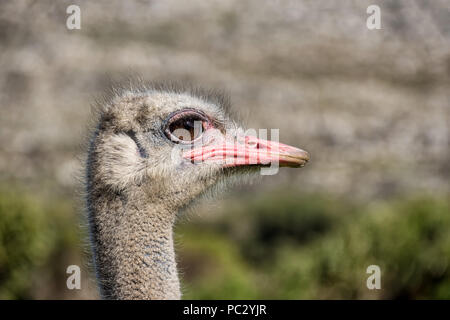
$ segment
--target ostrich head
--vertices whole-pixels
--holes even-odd
[[[87,165],[87,204],[95,264],[102,295],[107,298],[142,299],[180,298],[180,293],[173,249],[172,228],[177,212],[198,196],[229,177],[251,172],[276,162],[281,166],[301,167],[310,159],[306,151],[272,141],[268,141],[245,135],[244,130],[227,115],[228,102],[218,94],[206,94],[200,91],[178,90],[171,88],[153,88],[123,92],[115,96],[109,103],[102,107],[96,131],[91,141]]]

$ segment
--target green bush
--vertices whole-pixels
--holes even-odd
[[[343,224],[341,228],[305,248],[284,247],[280,258],[274,266],[274,280],[280,280],[279,293],[288,298],[442,298],[450,299],[450,208],[448,200],[421,198],[378,204],[361,210],[355,217]],[[366,268],[371,264],[380,265],[382,276],[381,290],[368,290],[366,286]]]
[[[205,230],[190,230],[186,228],[182,231],[182,236],[178,236],[179,252],[178,259],[181,263],[180,272],[182,276],[186,273],[189,274],[189,278],[184,280],[184,299],[211,299],[212,297],[223,299],[245,299],[250,296],[255,296],[257,293],[257,287],[251,270],[244,264],[235,247],[225,238],[217,234],[212,233]]]
[[[42,201],[28,194],[14,190],[4,188],[0,190],[0,299],[26,299],[33,298],[33,287],[46,275],[50,281],[57,281],[53,276],[66,270],[61,266],[56,267],[61,257],[67,249],[75,248],[79,241],[77,229],[78,225],[74,220],[73,210],[66,202],[56,201],[52,203]],[[54,283],[44,283],[45,289],[54,287]],[[58,278],[62,288],[66,281]]]
[[[176,247],[184,296],[188,299],[252,299],[301,299],[329,298],[333,299],[426,298],[450,299],[450,201],[448,197],[421,196],[359,204],[325,195],[300,195],[284,192],[232,198],[218,212],[210,213],[208,219],[202,217],[179,223],[176,228]],[[35,196],[13,189],[0,188],[0,299],[41,298],[70,298],[75,296],[65,288],[65,267],[73,262],[81,263],[82,250],[79,217],[71,199],[51,199]],[[366,287],[367,267],[374,264],[381,268],[381,290],[370,290]],[[95,285],[85,290],[81,297],[95,297]]]
[[[229,206],[217,221],[206,223],[200,221],[178,229],[182,234],[185,227],[191,230],[184,241],[193,243],[190,250],[195,252],[195,244],[202,230],[207,230],[210,235],[204,241],[220,236],[223,241],[231,242],[230,246],[241,254],[226,257],[229,265],[235,263],[228,260],[235,259],[245,272],[241,274],[250,281],[242,282],[242,293],[253,293],[245,298],[303,299],[326,298],[334,299],[421,298],[450,298],[450,206],[447,198],[420,197],[382,202],[371,205],[351,205],[341,200],[317,196],[299,196],[275,194]],[[201,283],[209,283],[211,287],[197,286],[195,279],[186,279],[196,296],[212,298],[222,298],[220,289],[215,287],[214,276],[203,273]],[[366,273],[367,266],[375,264],[381,268],[381,290],[369,290],[366,286],[366,281],[370,274]],[[221,247],[217,246],[206,259],[228,254]],[[212,248],[215,243],[208,243]]]

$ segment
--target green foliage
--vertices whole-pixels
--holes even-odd
[[[428,198],[419,198],[388,204],[379,204],[363,209],[334,232],[305,248],[283,247],[279,258],[273,267],[273,277],[278,280],[279,293],[287,298],[446,298],[450,298],[450,273],[448,267],[450,260],[450,210],[448,201],[441,201]],[[382,290],[368,290],[366,286],[366,268],[371,264],[379,265],[382,273]]]
[[[36,279],[48,273],[51,268],[53,258],[66,248],[72,248],[78,243],[77,232],[77,224],[73,224],[74,217],[73,212],[66,202],[57,201],[51,205],[46,204],[32,196],[3,188],[0,191],[0,299],[23,299],[32,298],[32,290],[36,283]],[[47,285],[51,287],[52,283]]]
[[[222,299],[244,299],[250,296],[255,296],[257,292],[255,282],[251,271],[243,262],[236,248],[226,238],[204,230],[190,230],[186,227],[183,232],[183,236],[179,238],[178,242],[181,249],[178,258],[181,263],[184,267],[180,268],[181,273],[189,273],[188,283],[184,287],[184,299],[209,299],[212,297],[219,297]]]
[[[176,245],[184,295],[188,299],[252,299],[357,298],[369,299],[392,298],[427,298],[450,299],[450,201],[447,197],[421,196],[362,204],[357,204],[327,195],[297,195],[291,191],[230,199],[220,212],[208,213],[209,219],[202,217],[176,226]],[[79,263],[82,248],[77,215],[70,200],[38,198],[25,193],[0,187],[0,299],[48,297],[58,298],[65,297],[65,269],[74,256]],[[367,290],[367,267],[374,264],[381,267],[381,290]],[[43,295],[42,290],[50,291]]]
[[[383,298],[450,298],[450,204],[447,198],[420,197],[377,203],[365,206],[350,205],[341,200],[316,196],[300,197],[290,194],[274,194],[227,207],[227,211],[218,221],[195,224],[196,232],[192,231],[193,225],[189,226],[191,231],[184,240],[197,239],[197,231],[208,229],[210,236],[203,241],[217,237],[230,240],[234,249],[241,249],[239,257],[229,255],[228,259],[237,259],[251,282],[243,283],[242,292],[256,292],[246,298],[288,299],[321,298],[339,299],[344,298],[376,299]],[[382,290],[370,290],[366,288],[367,267],[373,264],[381,267]],[[218,289],[199,286],[193,280],[188,287],[198,296],[213,298],[223,297]],[[209,282],[218,275],[210,276],[206,272],[202,277],[202,282],[215,286],[214,282]],[[216,247],[215,255],[226,254],[222,248]],[[208,246],[215,246],[213,241]]]

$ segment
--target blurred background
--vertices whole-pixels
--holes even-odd
[[[450,298],[450,22],[449,0],[421,1],[229,0],[195,1],[49,1],[18,0],[0,2],[0,299],[85,299],[98,297],[94,278],[90,270],[79,178],[82,171],[83,148],[92,102],[114,81],[137,74],[147,80],[171,79],[224,90],[230,94],[235,109],[252,128],[280,128],[280,141],[307,149],[313,160],[302,170],[282,169],[276,176],[266,176],[251,185],[236,187],[221,198],[201,203],[176,226],[176,248],[185,298],[342,299]],[[68,264],[82,267],[82,290],[68,290],[66,284]],[[81,30],[66,29],[66,9],[71,3],[81,6]],[[368,30],[366,9],[371,3],[381,6],[381,30]],[[369,290],[366,285],[368,265],[381,266],[381,290]]]

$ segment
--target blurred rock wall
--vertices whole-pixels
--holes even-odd
[[[312,154],[312,162],[302,171],[283,170],[278,176],[264,178],[263,184],[291,183],[300,190],[336,193],[365,198],[387,196],[399,193],[449,191],[450,165],[450,104],[450,16],[448,0],[424,1],[296,1],[292,0],[250,1],[227,0],[205,1],[19,1],[0,1],[0,179],[40,187],[72,189],[77,182],[73,175],[79,170],[80,148],[90,116],[90,104],[113,81],[129,75],[139,75],[148,80],[173,79],[227,90],[235,107],[252,128],[280,128],[280,141],[300,146]],[[70,3],[81,6],[82,30],[66,30],[66,8]],[[366,26],[368,4],[379,4],[383,29],[370,31]]]

